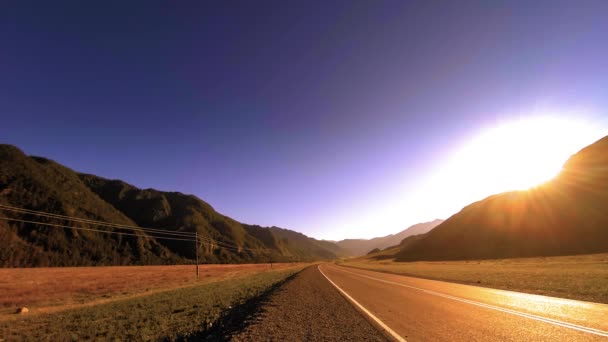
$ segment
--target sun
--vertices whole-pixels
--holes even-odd
[[[576,152],[606,135],[605,124],[592,124],[575,115],[535,115],[497,124],[482,131],[455,147],[449,155],[441,161],[427,179],[412,191],[416,200],[406,206],[431,215],[431,208],[435,216],[449,216],[464,206],[492,195],[509,191],[526,190],[548,181],[558,175],[567,159]]]
[[[570,156],[587,145],[601,138],[603,132],[597,127],[586,122],[559,117],[543,116],[537,116],[500,124],[481,133],[466,144],[457,154],[452,163],[452,171],[457,178],[479,191],[491,193],[515,190],[525,190],[550,180],[559,174],[564,163]]]
[[[570,156],[605,136],[608,131],[608,125],[600,119],[592,121],[586,118],[596,117],[589,113],[546,111],[541,112],[555,114],[539,115],[539,110],[527,116],[520,115],[518,119],[497,123],[484,129],[446,150],[444,155],[439,155],[425,177],[414,182],[408,182],[404,189],[407,195],[394,206],[395,218],[403,212],[403,208],[407,208],[408,213],[421,219],[437,217],[447,218],[464,207],[492,195],[510,191],[525,190],[535,187],[550,180],[559,174],[564,164]],[[389,213],[382,217],[391,217]]]

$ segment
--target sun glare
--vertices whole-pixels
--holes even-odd
[[[560,172],[564,163],[572,154],[601,137],[600,129],[590,124],[561,118],[545,117],[535,117],[502,124],[486,131],[475,138],[457,153],[454,171],[471,186],[479,185],[496,191],[523,190],[536,186],[553,178]]]
[[[465,142],[446,160],[442,162],[434,174],[430,175],[427,182],[416,191],[417,210],[424,212],[430,202],[435,212],[447,217],[466,205],[497,193],[516,190],[525,190],[550,180],[558,175],[567,159],[584,147],[596,141],[606,134],[602,125],[595,125],[583,120],[570,119],[578,116],[570,115],[557,117],[547,116],[536,116],[499,124],[484,131]]]

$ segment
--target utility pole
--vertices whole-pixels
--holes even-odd
[[[196,263],[196,279],[199,280],[199,267],[198,250],[198,233],[199,232],[195,231],[195,245]]]
[[[273,267],[272,252],[270,252],[269,255],[270,268],[272,269]]]

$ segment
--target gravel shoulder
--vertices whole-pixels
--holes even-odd
[[[311,266],[301,272],[273,293],[255,314],[246,323],[244,329],[230,336],[231,341],[387,341],[386,337],[373,326],[326,280],[315,266]]]

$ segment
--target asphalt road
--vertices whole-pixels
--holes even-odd
[[[330,264],[319,265],[319,270],[347,297],[372,321],[378,326],[383,327],[397,339],[409,341],[608,341],[608,305],[585,302],[437,281],[402,276],[338,266]]]
[[[243,329],[225,338],[234,341],[306,341],[315,342],[337,341],[344,342],[373,341],[386,342],[387,338],[371,324],[344,298],[335,289],[323,276],[315,266],[311,266],[298,274],[272,294],[255,314],[246,323]]]

